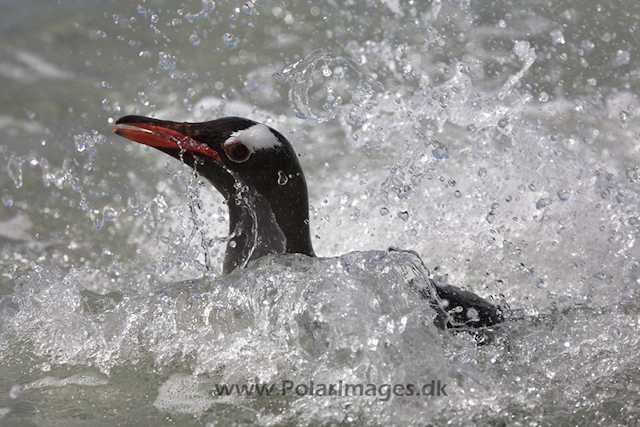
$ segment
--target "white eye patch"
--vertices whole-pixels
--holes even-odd
[[[258,150],[272,149],[281,145],[283,145],[265,124],[256,124],[248,128],[232,133],[230,137],[225,141],[224,146],[237,141],[241,141],[251,152],[255,152]]]

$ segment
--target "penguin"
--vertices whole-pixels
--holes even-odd
[[[178,122],[131,115],[117,119],[114,133],[132,141],[153,147],[185,163],[210,182],[225,199],[229,210],[229,235],[223,265],[223,274],[228,274],[239,268],[245,268],[250,262],[269,254],[301,254],[315,258],[310,232],[308,192],[304,173],[291,143],[278,131],[264,124],[242,117],[225,117],[201,123]],[[434,323],[438,328],[470,331],[482,342],[491,338],[491,334],[472,332],[482,329],[489,329],[505,321],[505,309],[497,306],[471,292],[449,285],[438,283],[421,274],[411,274],[410,283],[436,311]],[[416,277],[421,277],[421,286],[415,286]]]

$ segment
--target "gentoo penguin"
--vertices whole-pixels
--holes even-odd
[[[114,133],[130,140],[154,147],[189,165],[210,182],[226,199],[229,211],[229,228],[230,234],[223,265],[223,274],[228,274],[237,268],[243,268],[251,261],[269,254],[300,253],[311,257],[315,256],[310,236],[308,194],[305,178],[293,147],[281,133],[263,124],[242,117],[227,117],[201,123],[175,122],[139,116],[126,116],[119,119]],[[503,310],[474,294],[452,286],[437,284],[428,278],[428,287],[419,292],[436,310],[437,316],[434,322],[440,328],[470,329],[489,327],[503,322]]]

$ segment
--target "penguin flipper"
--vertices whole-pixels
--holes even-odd
[[[437,312],[434,321],[435,326],[443,330],[466,331],[475,336],[480,344],[491,342],[493,335],[491,328],[504,322],[505,318],[504,309],[469,291],[450,285],[438,283],[430,278],[428,270],[421,258],[415,251],[398,249],[391,247],[389,253],[404,253],[413,255],[418,259],[421,269],[416,265],[412,272],[404,271],[403,275],[422,297],[429,302],[430,306]]]

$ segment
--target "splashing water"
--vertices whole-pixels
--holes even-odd
[[[464,1],[341,3],[322,1],[311,4],[190,0],[174,8],[117,1],[97,7],[60,2],[53,7],[22,3],[4,40],[2,112],[0,240],[0,423],[81,425],[100,419],[112,425],[171,421],[186,425],[379,424],[628,425],[638,419],[638,324],[640,272],[639,102],[637,4],[535,5],[529,2],[498,1],[490,5]],[[202,178],[160,153],[109,136],[114,121],[122,114],[139,114],[175,120],[200,121],[236,114],[266,123],[286,136],[298,152],[309,184],[311,226],[317,258],[270,255],[228,276],[219,276],[225,246],[233,243],[223,199]],[[509,307],[509,320],[497,330],[492,344],[478,347],[472,336],[439,331],[431,324],[434,314],[415,292],[429,274],[413,253],[383,251],[391,245],[419,252],[433,279],[461,286]],[[310,396],[311,384],[373,384],[375,396]],[[274,396],[220,395],[220,385],[274,385]],[[433,380],[445,384],[446,396],[407,395],[406,384],[428,388]]]

